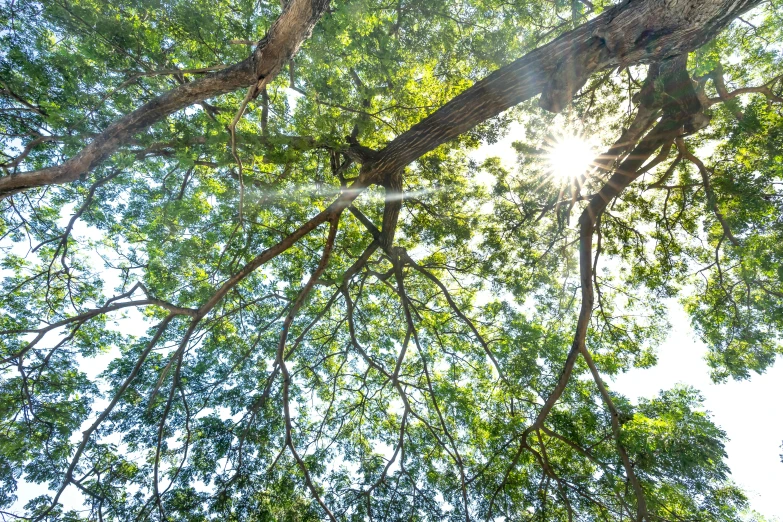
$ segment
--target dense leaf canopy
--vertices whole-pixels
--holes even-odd
[[[729,480],[723,433],[704,409],[698,391],[682,386],[635,403],[612,391],[603,379],[634,368],[656,365],[655,346],[667,334],[667,299],[680,299],[706,344],[714,380],[744,379],[769,367],[783,348],[783,80],[783,2],[736,0],[592,0],[363,0],[339,1],[163,0],[13,0],[0,3],[0,500],[3,517],[42,520],[738,520],[748,507],[744,493]],[[547,151],[565,136],[584,136],[599,151],[589,170],[555,177]],[[495,158],[475,162],[472,150],[516,132],[514,166]],[[15,498],[35,483],[42,494],[21,506]]]

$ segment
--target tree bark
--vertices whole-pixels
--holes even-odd
[[[303,41],[309,37],[314,26],[328,8],[330,0],[291,0],[249,57],[242,61],[196,81],[183,84],[152,100],[113,123],[97,136],[75,156],[59,165],[0,178],[0,198],[26,189],[74,181],[104,161],[122,146],[127,144],[133,136],[174,113],[195,103],[245,87],[257,86],[260,90],[278,74],[281,69],[298,50]]]
[[[637,63],[656,61],[692,51],[705,43],[745,11],[760,4],[763,0],[624,0],[590,21],[494,72],[395,139],[379,153],[375,161],[364,166],[362,175],[368,183],[379,183],[421,156],[507,109],[543,92],[542,107],[554,111],[561,110],[594,72]],[[106,159],[134,135],[178,110],[209,97],[227,93],[258,81],[261,87],[274,77],[307,36],[328,5],[328,0],[292,0],[251,57],[207,78],[181,86],[151,101],[110,126],[74,157],[61,165],[0,178],[0,197],[30,188],[73,181]]]
[[[378,153],[374,161],[363,165],[362,176],[366,184],[385,184],[406,166],[428,152],[458,136],[499,113],[540,93],[542,107],[553,112],[562,110],[594,72],[642,62],[650,63],[685,54],[700,47],[742,13],[759,4],[763,0],[624,0],[592,20],[496,71],[459,95],[394,140]],[[388,191],[383,226],[386,237],[392,238],[399,213],[399,196]]]
[[[494,72],[465,91],[391,142],[380,154],[365,174],[373,182],[379,181],[425,154],[505,110],[542,93],[542,107],[557,112],[563,108],[594,72],[637,63],[650,63],[692,51],[706,43],[733,20],[749,9],[761,4],[763,0],[625,0],[590,21]]]

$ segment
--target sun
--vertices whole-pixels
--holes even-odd
[[[547,169],[554,181],[566,181],[576,179],[591,170],[597,154],[596,148],[584,137],[574,134],[561,134],[550,140],[545,148],[546,154]]]

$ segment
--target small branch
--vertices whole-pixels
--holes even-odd
[[[35,519],[36,521],[44,519],[58,503],[60,497],[69,483],[73,482],[73,474],[91,436],[109,415],[129,386],[137,376],[144,362],[151,351],[160,339],[171,320],[175,317],[174,314],[169,314],[159,325],[153,337],[137,360],[131,372],[118,389],[110,403],[88,429],[83,432],[82,436],[82,440],[78,446],[59,489],[48,508]]]
[[[17,94],[0,78],[0,83],[3,87],[0,92],[8,95],[15,100],[20,103],[33,112],[34,112],[43,117],[48,117],[48,114],[39,107],[30,103],[22,97]]]
[[[304,476],[306,484],[312,495],[332,522],[337,520],[321,498],[313,482],[306,465],[294,446],[292,434],[293,430],[290,406],[290,383],[291,377],[285,362],[285,347],[290,327],[296,315],[320,276],[326,268],[333,248],[339,221],[339,214],[331,217],[329,233],[319,264],[297,297],[284,321],[277,350],[276,364],[280,367],[283,377],[283,400],[286,436],[286,443]]]
[[[719,97],[722,102],[727,102],[733,99],[736,96],[731,96],[729,92],[727,91],[724,79],[722,66],[719,64],[710,74]],[[728,104],[729,109],[737,120],[742,120],[744,116],[743,112],[734,104]]]
[[[770,102],[783,104],[783,98],[772,91],[771,86],[780,80],[783,76],[778,76],[761,86],[739,88],[730,92],[726,89],[725,82],[723,78],[722,70],[720,67],[709,73],[718,92],[719,98],[710,98],[708,106],[714,105],[718,103],[730,101],[739,96],[746,94],[751,94],[755,93],[764,95]],[[733,111],[735,117],[741,120],[744,116],[741,111]]]
[[[654,189],[665,188],[665,183],[670,179],[674,172],[677,166],[679,165],[683,158],[682,154],[678,153],[677,157],[675,159],[663,175],[655,182],[651,184],[646,188],[650,189]]]
[[[19,165],[32,151],[34,148],[43,143],[50,142],[62,142],[63,138],[56,136],[39,136],[26,144],[22,152],[15,158],[7,162],[0,165],[3,168],[7,170],[12,169]]]
[[[682,138],[677,138],[676,142],[678,150],[683,157],[692,163],[697,166],[702,178],[708,204],[712,210],[720,224],[726,236],[734,246],[739,247],[740,243],[731,230],[723,215],[720,211],[717,204],[717,200],[710,182],[710,170],[706,168],[702,161],[689,151],[686,144]]]
[[[495,356],[487,343],[474,324],[460,309],[443,283],[438,278],[415,262],[405,251],[404,254],[404,262],[422,274],[438,286],[443,294],[452,310],[470,329],[481,345],[485,353],[491,360],[499,376],[510,387],[510,383],[505,376]]]
[[[619,413],[614,404],[589,352],[584,345],[580,350],[589,368],[605,404],[610,413],[612,429],[617,449],[626,472],[627,476],[631,483],[637,500],[637,521],[640,522],[647,518],[647,511],[644,491],[634,471],[634,465],[630,460],[627,451],[621,441],[621,428],[619,420]]]
[[[20,329],[8,330],[0,332],[1,335],[15,334],[34,333],[38,335],[22,349],[6,358],[0,360],[0,364],[6,364],[16,358],[23,356],[30,350],[43,338],[45,334],[53,330],[74,322],[82,323],[96,316],[129,307],[153,305],[161,307],[170,311],[172,315],[184,315],[195,317],[198,311],[188,308],[182,308],[160,300],[154,299],[147,299],[114,304],[110,304],[114,301],[129,297],[140,285],[136,285],[129,291],[111,299],[102,307],[90,310],[76,316],[64,319],[39,329]]]

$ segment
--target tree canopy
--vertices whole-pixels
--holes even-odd
[[[783,0],[352,0],[344,3],[325,0],[13,0],[0,3],[0,511],[6,520],[543,520],[738,521],[749,506],[744,492],[730,480],[724,445],[728,435],[713,423],[697,390],[682,386],[636,402],[611,390],[607,377],[656,364],[655,347],[668,332],[666,300],[679,299],[706,344],[713,380],[744,379],[771,366],[782,351],[783,311]],[[576,154],[562,143],[589,143],[598,151],[588,168],[563,175],[553,172],[553,154]],[[471,151],[515,131],[516,165],[472,159]],[[49,491],[19,507],[16,494],[31,483]],[[62,507],[67,497],[83,497],[83,511]]]

